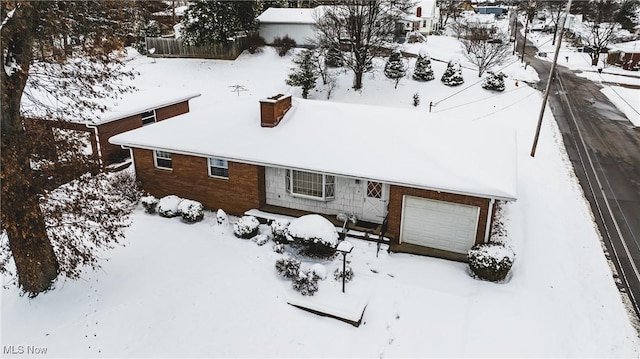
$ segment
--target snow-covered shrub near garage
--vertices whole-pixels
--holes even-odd
[[[313,257],[328,258],[335,254],[335,249],[338,243],[338,234],[334,225],[328,219],[316,214],[310,214],[298,218],[291,221],[287,230],[287,239],[299,247],[302,254]]]
[[[300,269],[301,262],[299,260],[291,258],[281,258],[276,261],[275,266],[276,270],[282,277],[287,278],[293,278],[297,276]]]
[[[174,217],[180,215],[179,210],[179,205],[182,200],[180,197],[173,195],[169,195],[160,199],[159,204],[158,202],[157,210],[160,216],[169,218]]]
[[[468,252],[468,261],[469,267],[473,274],[480,279],[495,282],[499,282],[505,280],[510,271],[515,260],[515,252],[509,247],[499,243],[489,243],[475,244]]]
[[[239,238],[250,239],[258,234],[259,222],[256,217],[250,216],[243,216],[236,221],[233,225],[234,229],[234,235]]]
[[[194,223],[199,221],[203,219],[204,215],[204,206],[199,202],[191,200],[185,199],[180,202],[178,207],[178,211],[182,217],[183,221],[190,223]]]
[[[287,235],[286,237],[288,227],[290,222],[287,220],[273,220],[270,225],[272,233],[274,238],[274,242],[279,243],[287,243]]]
[[[157,208],[159,201],[156,197],[149,195],[141,198],[141,203],[144,208],[146,213],[152,214],[156,214]]]
[[[300,293],[305,296],[311,296],[318,291],[318,282],[319,278],[312,269],[307,271],[299,271],[297,276],[292,279],[292,286],[294,290]]]

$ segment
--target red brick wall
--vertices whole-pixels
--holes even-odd
[[[189,104],[187,100],[183,102],[172,105],[163,107],[156,110],[156,120],[161,121],[173,117],[189,112]]]
[[[480,243],[484,242],[485,228],[490,200],[485,198],[474,197],[448,193],[391,185],[390,188],[390,195],[388,207],[388,228],[387,235],[394,237],[394,244],[399,244],[399,240],[401,223],[403,196],[408,195],[418,197],[468,205],[479,207],[480,211],[476,236],[476,243]]]
[[[221,208],[230,214],[241,215],[246,211],[253,208],[258,208],[265,204],[265,174],[264,167],[237,163],[229,162],[229,179],[212,178],[208,176],[208,158],[174,154],[172,154],[172,170],[155,169],[152,150],[133,149],[137,178],[142,184],[144,190],[157,197],[173,194],[181,197],[199,201],[206,207],[210,209],[216,209]]]
[[[141,114],[135,115],[100,125],[98,130],[104,165],[106,165],[118,162],[129,156],[129,151],[122,149],[121,146],[109,144],[108,139],[113,136],[137,128],[142,127]],[[156,120],[160,121],[189,112],[188,100],[180,103],[156,109]]]

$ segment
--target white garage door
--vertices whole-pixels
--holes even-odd
[[[409,196],[404,196],[400,239],[401,243],[407,243],[459,253],[466,253],[475,242],[480,207],[476,207]]]

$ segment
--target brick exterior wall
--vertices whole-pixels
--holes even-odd
[[[388,227],[387,234],[393,238],[393,244],[399,244],[399,240],[402,214],[403,195],[407,195],[448,202],[469,205],[479,207],[480,211],[476,236],[476,243],[480,243],[484,242],[485,230],[490,199],[440,192],[413,188],[400,186],[390,185],[390,195],[388,207]]]
[[[114,163],[120,162],[129,156],[129,151],[121,148],[120,146],[111,144],[108,141],[109,138],[118,134],[141,127],[142,127],[141,115],[139,114],[103,124],[98,126],[98,135],[101,148],[103,164],[108,165]],[[189,112],[189,108],[188,101],[184,101],[173,105],[163,107],[156,109],[156,120],[160,121]]]
[[[187,100],[183,102],[172,105],[163,107],[156,110],[156,120],[161,121],[173,117],[189,112],[189,104]]]
[[[241,215],[246,211],[253,208],[259,208],[265,204],[265,167],[229,162],[229,179],[212,178],[208,174],[208,158],[176,154],[172,154],[172,164],[173,170],[166,170],[155,168],[152,150],[133,149],[137,179],[141,182],[144,189],[156,197],[160,197],[171,194],[201,202],[206,208],[213,209],[222,208],[225,212],[236,215]]]

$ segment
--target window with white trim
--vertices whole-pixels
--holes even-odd
[[[331,199],[335,197],[335,176],[328,175],[317,173],[293,170],[286,170],[286,190],[293,195],[306,197],[323,200]]]
[[[170,152],[160,151],[156,150],[155,152],[154,150],[154,157],[155,167],[163,169],[172,169],[172,161],[171,154]]]
[[[156,122],[156,115],[155,110],[150,110],[152,111],[149,111],[141,113],[142,126],[145,126]]]
[[[214,177],[225,178],[229,178],[228,169],[228,161],[223,159],[209,157],[208,160],[209,176]]]

